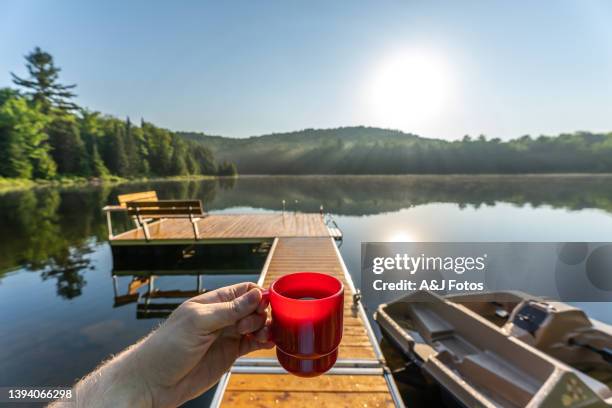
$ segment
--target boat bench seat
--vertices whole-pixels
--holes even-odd
[[[509,364],[501,358],[497,357],[492,353],[485,351],[477,354],[468,355],[456,366],[459,372],[465,377],[469,378],[470,382],[477,383],[482,387],[499,396],[520,406],[525,406],[531,400],[542,384],[527,373]]]
[[[429,337],[429,340],[436,341],[442,338],[450,336],[453,334],[454,330],[453,326],[451,325],[432,310],[425,306],[414,304],[410,310],[411,316],[420,333],[425,337]]]

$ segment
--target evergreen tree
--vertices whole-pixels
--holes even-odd
[[[79,175],[89,176],[85,145],[80,135],[79,129],[74,116],[57,116],[51,123],[48,128],[49,137],[52,148],[51,153],[56,164],[60,174]]]
[[[172,175],[188,175],[188,170],[186,158],[187,155],[185,145],[177,136],[173,136],[173,151],[171,161],[171,171],[170,169]]]
[[[96,177],[105,177],[109,175],[109,172],[100,155],[96,144],[94,144],[92,148],[91,157],[91,161],[92,175]]]
[[[115,119],[113,128],[112,126],[113,131],[107,136],[108,140],[106,158],[105,163],[112,174],[123,176],[127,176],[129,171],[129,164],[127,155],[125,149],[123,124]]]
[[[125,135],[124,142],[128,165],[128,172],[130,176],[133,176],[143,174],[143,169],[142,158],[139,143],[137,136],[138,132],[136,128],[132,126],[129,116],[125,123]]]
[[[104,177],[109,175],[109,172],[104,163],[99,153],[98,144],[103,134],[100,125],[99,112],[90,112],[86,110],[81,110],[81,115],[79,119],[81,136],[85,145],[86,157],[86,176]]]
[[[198,174],[213,175],[217,173],[217,169],[212,152],[208,149],[200,144],[196,144],[189,147],[191,155],[198,166]]]
[[[235,164],[225,161],[219,165],[218,171],[218,175],[221,176],[236,176],[238,173]]]
[[[188,173],[193,175],[200,174],[200,170],[199,166],[197,162],[192,154],[188,154],[186,160],[187,169]]]
[[[173,152],[172,143],[172,136],[170,132],[164,129],[158,128],[147,122],[143,122],[142,128],[149,152],[148,158],[152,173],[159,176],[169,175],[173,174],[172,163],[172,156]]]
[[[25,94],[29,96],[33,102],[39,106],[44,113],[49,113],[53,107],[61,111],[69,111],[77,109],[77,105],[70,100],[76,96],[71,90],[75,88],[76,84],[68,85],[58,83],[60,68],[54,65],[53,56],[37,47],[32,52],[25,56],[29,78],[21,78],[11,72],[11,75],[15,84],[26,89]]]

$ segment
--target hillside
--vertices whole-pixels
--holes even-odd
[[[598,133],[580,132],[533,138],[529,136],[502,142],[498,139],[488,139],[483,136],[473,139],[468,136],[458,141],[429,139],[398,131],[366,127],[344,127],[335,129],[309,129],[287,133],[278,133],[241,139],[207,135],[193,132],[176,132],[181,136],[192,141],[201,143],[212,150],[219,162],[225,160],[236,164],[240,174],[444,174],[465,173],[469,174],[486,173],[559,173],[612,172],[612,133]]]
[[[437,142],[394,130],[366,127],[344,127],[333,129],[313,129],[284,133],[277,133],[246,138],[231,138],[219,136],[212,136],[194,132],[176,132],[189,140],[202,143],[213,152],[219,161],[226,160],[236,164],[242,174],[345,174],[358,173],[362,156],[366,161],[370,151],[379,149],[385,146],[410,146],[415,143],[428,144]]]

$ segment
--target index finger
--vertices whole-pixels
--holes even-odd
[[[243,295],[253,288],[259,288],[259,286],[252,282],[244,282],[224,287],[211,291],[207,292],[189,299],[189,301],[204,304],[226,302],[228,302]]]

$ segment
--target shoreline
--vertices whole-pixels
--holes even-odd
[[[149,182],[192,181],[205,180],[212,180],[228,178],[275,178],[337,178],[348,177],[365,178],[388,177],[439,178],[443,177],[472,179],[477,178],[553,178],[564,177],[568,178],[603,177],[612,177],[612,173],[484,173],[480,174],[470,173],[456,173],[452,174],[245,174],[233,176],[203,175],[160,177],[125,178],[117,176],[102,178],[66,177],[54,180],[46,180],[42,179],[36,180],[0,177],[0,195],[11,192],[43,188],[62,188],[96,186],[111,186],[116,185]]]
[[[201,180],[216,179],[224,177],[233,177],[231,176],[201,175],[196,175],[192,176],[154,177],[126,178],[115,176],[104,178],[94,178],[90,179],[82,177],[67,177],[54,180],[48,180],[40,179],[36,180],[13,178],[4,178],[0,177],[0,194],[32,189],[47,188],[64,188],[75,187],[98,186],[108,186],[135,183],[157,181],[178,181]]]

